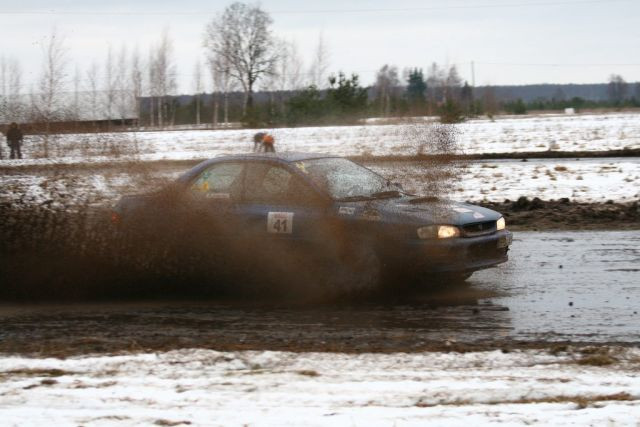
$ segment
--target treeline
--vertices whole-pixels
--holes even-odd
[[[555,110],[565,108],[623,108],[637,106],[640,98],[640,84],[628,85],[621,76],[612,75],[607,86],[607,99],[596,102],[580,98],[566,99],[561,93],[551,99],[527,100],[507,99],[491,87],[474,88],[461,78],[455,66],[442,66],[434,63],[425,70],[418,67],[401,70],[387,63],[378,70],[373,85],[363,86],[359,75],[343,72],[330,73],[329,55],[321,35],[309,63],[305,64],[294,41],[282,39],[273,33],[271,16],[258,5],[234,2],[211,19],[204,29],[202,43],[204,49],[203,57],[193,64],[191,88],[185,91],[194,95],[179,96],[178,71],[172,40],[168,31],[163,31],[155,42],[147,46],[108,48],[101,58],[85,69],[73,69],[64,37],[54,30],[43,44],[42,67],[34,83],[23,82],[24,72],[17,59],[0,55],[0,124],[15,122],[28,123],[45,135],[58,132],[62,123],[83,124],[72,129],[112,130],[116,128],[170,128],[180,124],[214,128],[240,122],[247,126],[292,126],[353,123],[364,117],[440,116],[442,122],[453,123],[469,117],[505,113],[523,114],[531,110]],[[45,156],[49,148],[45,139]]]
[[[251,106],[246,105],[246,94],[236,92],[228,93],[201,94],[167,98],[171,104],[168,108],[175,113],[172,122],[180,125],[201,123],[203,118],[212,118],[215,124],[218,115],[217,102],[221,96],[225,96],[224,121],[240,122],[247,126],[287,126],[341,124],[354,123],[365,117],[398,117],[439,115],[444,123],[452,123],[488,112],[496,113],[499,106],[490,90],[485,90],[485,99],[475,99],[473,88],[461,79],[455,66],[441,67],[433,62],[426,75],[421,68],[407,69],[400,73],[396,66],[385,65],[377,72],[376,83],[367,87],[363,87],[357,74],[346,75],[342,72],[329,76],[323,89],[313,83],[299,90],[275,90],[252,93]],[[142,103],[140,123],[153,122],[153,113],[151,99],[145,99]]]
[[[295,91],[262,91],[254,94],[254,104],[250,122],[243,109],[243,94],[237,92],[229,95],[229,118],[232,122],[243,123],[248,126],[289,126],[343,124],[354,123],[365,117],[389,117],[438,116],[443,123],[454,123],[469,118],[485,115],[490,117],[497,114],[526,114],[531,111],[562,111],[568,108],[576,110],[640,108],[640,83],[628,84],[619,76],[613,74],[607,86],[608,100],[590,100],[579,97],[566,98],[559,89],[551,99],[539,98],[526,102],[521,99],[498,98],[495,88],[488,86],[474,88],[459,78],[455,67],[441,67],[434,62],[425,77],[423,70],[416,68],[403,71],[404,77],[400,77],[397,68],[385,64],[378,72],[376,84],[368,87],[362,87],[356,74],[348,76],[342,73],[328,78],[328,89],[319,89],[314,85]],[[195,124],[197,108],[195,96],[181,96],[173,99],[177,124]],[[204,93],[200,98],[200,110],[204,117],[209,117],[213,112],[214,95]],[[148,113],[143,107],[142,122]]]
[[[634,97],[626,99],[621,102],[603,101],[588,100],[580,97],[572,97],[574,98],[563,100],[541,98],[526,103],[521,100],[511,101],[503,103],[503,109],[505,113],[514,114],[525,114],[531,111],[560,111],[571,108],[578,112],[581,110],[610,109],[640,108],[640,98]]]

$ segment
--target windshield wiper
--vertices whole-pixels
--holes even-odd
[[[401,197],[402,193],[396,190],[376,192],[368,195],[359,195],[349,196],[342,198],[338,199],[338,201],[346,202],[349,201],[368,201],[378,199],[392,198]]]
[[[337,200],[341,202],[358,201],[366,201],[373,200],[373,197],[366,195],[357,195],[353,196],[349,196],[337,199]]]
[[[414,204],[429,203],[436,202],[439,200],[438,197],[432,196],[426,196],[424,197],[419,197],[412,199],[408,200],[410,204]]]
[[[388,198],[392,198],[401,197],[401,192],[397,190],[388,190],[390,191],[385,191],[377,192],[370,194],[369,197],[377,199]]]

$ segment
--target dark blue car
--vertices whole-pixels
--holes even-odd
[[[306,260],[318,260],[323,266],[323,270],[313,270],[312,276],[329,286],[355,290],[375,286],[386,277],[409,274],[423,282],[434,282],[439,279],[465,280],[475,271],[506,262],[512,235],[505,228],[505,221],[499,212],[468,204],[411,195],[378,174],[345,158],[321,154],[297,153],[258,153],[220,157],[202,162],[179,177],[169,190],[146,196],[125,196],[117,205],[114,218],[121,224],[144,211],[147,218],[163,217],[165,226],[180,217],[194,223],[212,225],[208,229],[183,238],[206,239],[218,248],[227,246],[235,259],[242,258],[245,270],[262,269],[255,259],[266,260],[280,272],[308,270]]]

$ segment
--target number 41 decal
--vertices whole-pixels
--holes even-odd
[[[277,234],[291,234],[293,227],[293,218],[294,214],[290,212],[269,212],[267,220],[267,232]]]

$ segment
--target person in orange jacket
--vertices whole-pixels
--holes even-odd
[[[275,152],[274,143],[275,142],[274,137],[270,134],[265,134],[262,140],[263,146],[265,152]]]

